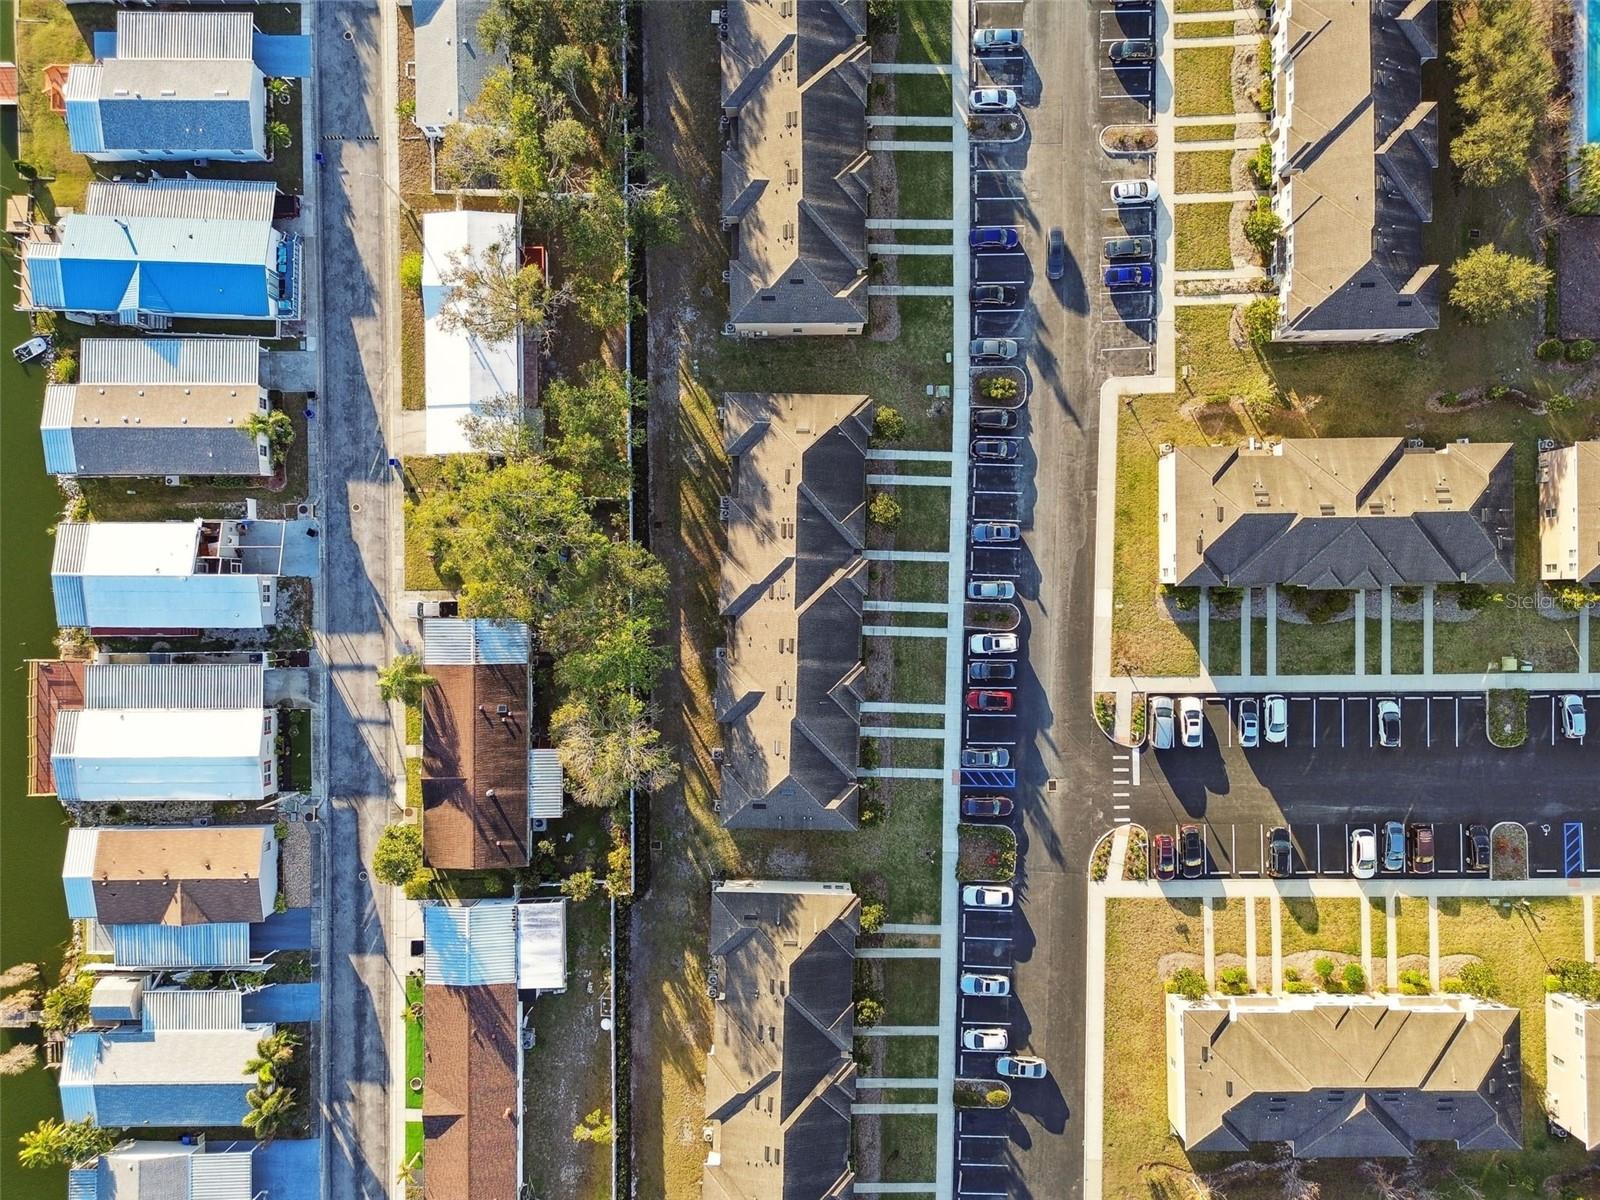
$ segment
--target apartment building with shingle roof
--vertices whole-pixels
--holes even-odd
[[[1271,138],[1273,158],[1273,207],[1284,223],[1277,261],[1281,321],[1274,336],[1279,341],[1385,342],[1438,327],[1441,294],[1439,264],[1425,261],[1424,233],[1433,216],[1433,174],[1439,163],[1439,120],[1436,102],[1424,98],[1423,65],[1438,54],[1438,0],[1289,0],[1272,7],[1272,41],[1278,78]]]
[[[861,902],[846,883],[738,881],[716,884],[711,895],[710,944],[713,996],[713,1040],[706,1062],[706,1134],[709,1144],[701,1192],[702,1200],[840,1200],[853,1194],[851,1111],[855,1090],[853,973]]]
[[[867,396],[738,393],[723,398],[724,446],[732,462],[730,494],[725,498],[727,540],[718,603],[727,628],[715,699],[723,740],[720,816],[729,827],[851,829],[857,825],[862,615],[867,587],[865,545],[865,456],[875,409]]]
[[[1166,585],[1243,587],[1276,584],[1321,589],[1352,589],[1453,582],[1506,583],[1513,579],[1513,497],[1512,446],[1508,443],[1453,443],[1438,449],[1408,446],[1402,437],[1298,439],[1230,446],[1169,447],[1159,460],[1159,579]]]
[[[870,191],[866,112],[870,67],[865,0],[730,0],[722,9],[726,23],[721,38],[722,108],[725,137],[722,159],[722,224],[733,231],[729,265],[730,314],[727,332],[748,336],[861,334],[868,316],[867,219]]]

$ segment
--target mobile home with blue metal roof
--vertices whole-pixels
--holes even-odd
[[[82,212],[71,213],[52,226],[34,226],[22,243],[18,309],[64,311],[76,318],[144,326],[161,325],[172,318],[280,321],[299,318],[301,297],[302,250],[298,236],[283,233],[272,225],[276,185],[269,181],[165,179],[141,183],[91,182]]]

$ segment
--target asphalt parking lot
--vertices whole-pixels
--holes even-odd
[[[1392,820],[1433,827],[1437,877],[1465,875],[1465,827],[1514,820],[1528,829],[1530,876],[1583,877],[1600,873],[1600,818],[1593,817],[1594,774],[1600,767],[1600,746],[1563,736],[1557,695],[1536,692],[1529,699],[1527,741],[1515,750],[1497,748],[1488,740],[1482,694],[1401,695],[1400,746],[1380,746],[1375,723],[1376,696],[1289,695],[1287,743],[1246,749],[1238,744],[1238,696],[1207,700],[1202,748],[1140,751],[1139,773],[1121,780],[1116,798],[1119,819],[1137,821],[1153,833],[1172,831],[1188,821],[1204,825],[1208,876],[1260,876],[1267,829],[1287,825],[1294,848],[1294,875],[1348,876],[1350,832]],[[1600,693],[1583,696],[1587,719],[1600,718]]]

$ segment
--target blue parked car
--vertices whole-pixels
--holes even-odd
[[[1009,250],[1017,248],[1019,244],[1019,235],[1016,227],[1008,226],[979,226],[969,230],[969,247],[976,250]]]
[[[1153,268],[1148,265],[1124,265],[1105,268],[1104,283],[1107,288],[1121,288],[1150,286],[1153,282]]]

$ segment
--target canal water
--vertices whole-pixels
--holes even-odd
[[[62,811],[53,799],[30,799],[26,793],[26,659],[51,656],[55,631],[48,575],[51,551],[50,531],[62,503],[52,479],[44,473],[38,428],[44,385],[42,369],[17,365],[9,351],[30,334],[26,317],[15,312],[15,258],[9,238],[0,262],[0,448],[0,969],[25,960],[43,965],[42,986],[54,983],[69,932],[59,874],[67,831]],[[0,1194],[6,1200],[65,1195],[65,1171],[21,1169],[16,1162],[17,1137],[45,1116],[60,1116],[54,1073],[40,1065],[20,1076],[0,1079]],[[13,164],[19,153],[16,109],[0,109],[0,190],[9,198],[21,185]],[[14,61],[15,0],[0,0],[0,61]],[[0,1051],[10,1047],[19,1035],[0,1030]]]

